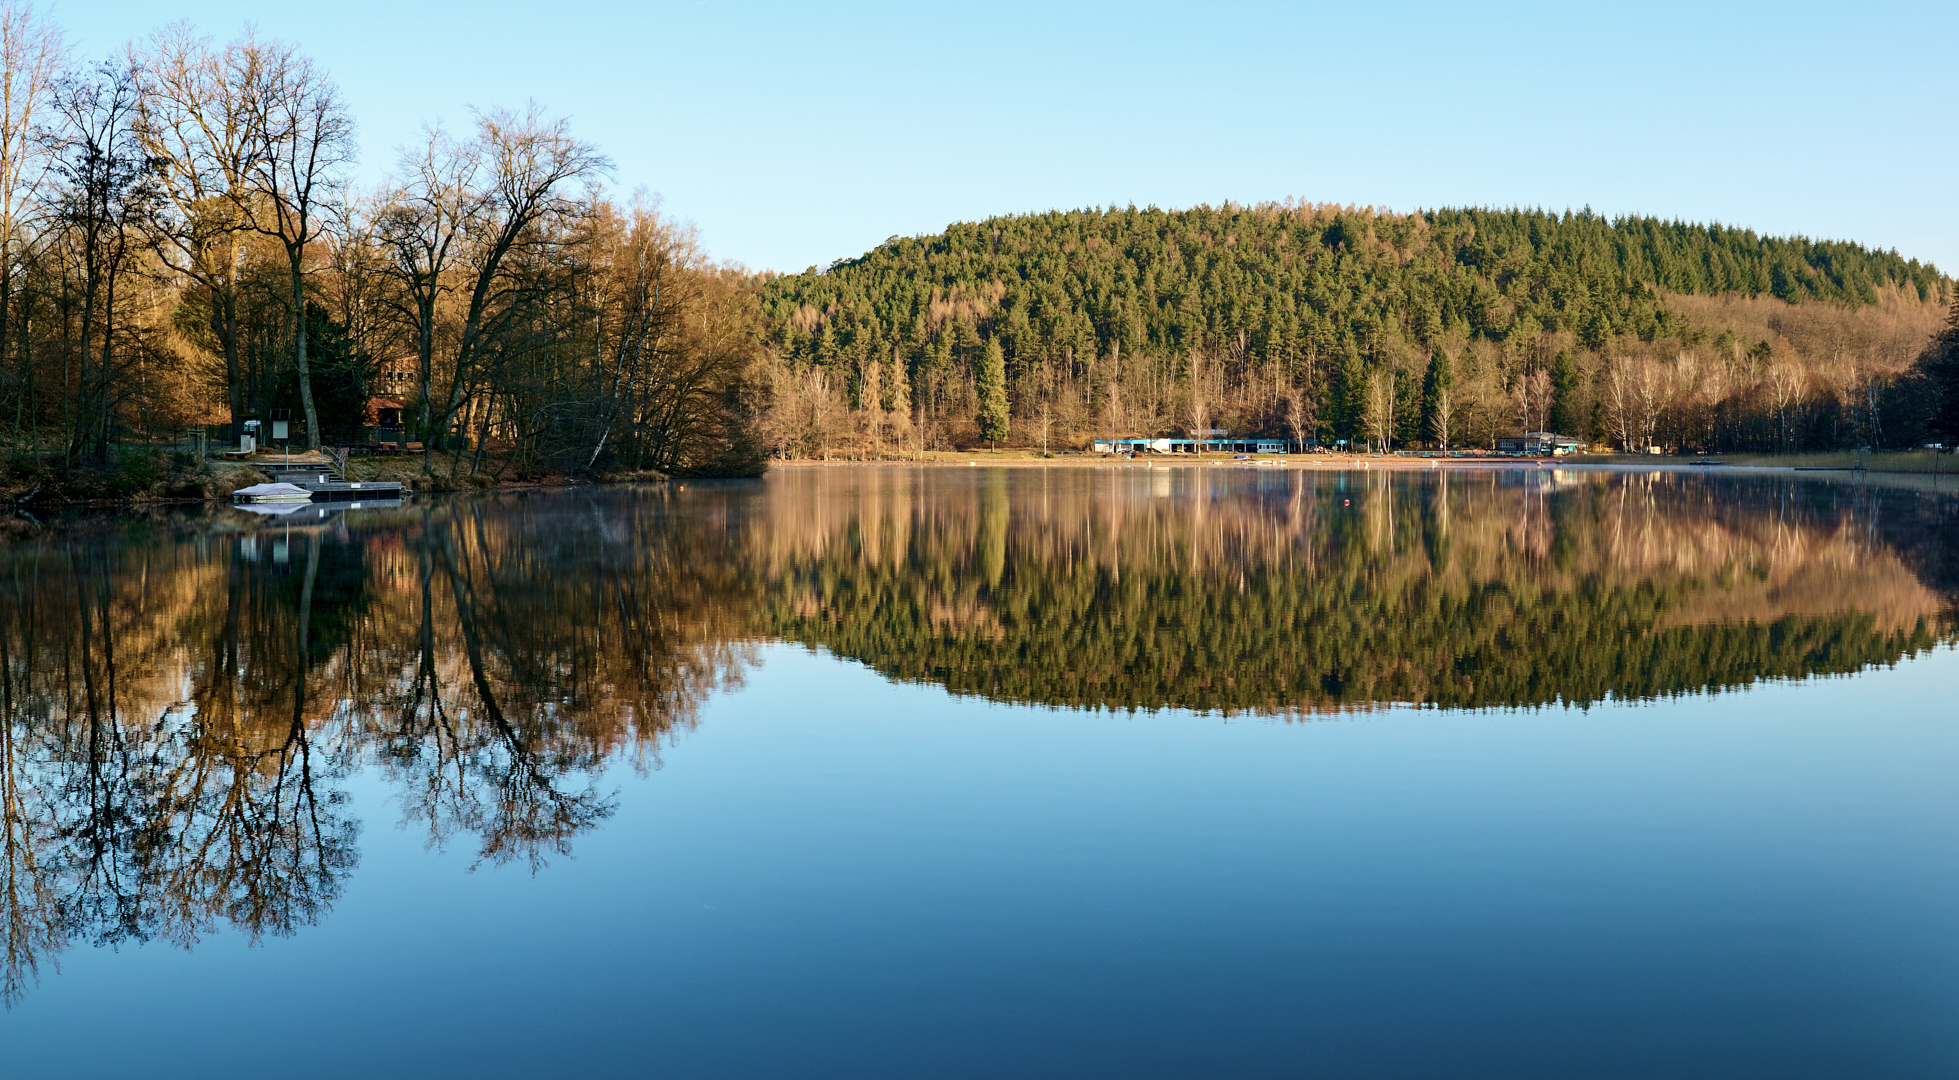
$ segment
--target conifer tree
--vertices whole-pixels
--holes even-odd
[[[1364,436],[1366,384],[1366,371],[1358,351],[1349,340],[1343,356],[1338,378],[1336,408],[1332,418],[1336,437],[1350,441]]]
[[[998,338],[993,336],[987,340],[976,376],[979,405],[976,421],[981,437],[993,442],[1003,440],[1008,436],[1010,420],[1006,385],[1005,354]]]
[[[1579,381],[1576,368],[1568,350],[1560,350],[1556,355],[1550,368],[1550,378],[1553,400],[1548,415],[1547,425],[1550,431],[1562,434],[1571,434],[1578,428],[1581,418],[1577,393]]]
[[[1947,327],[1926,352],[1920,362],[1928,387],[1925,403],[1929,416],[1928,433],[1949,446],[1959,443],[1959,290],[1955,290]]]

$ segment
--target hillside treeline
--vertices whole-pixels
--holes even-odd
[[[1000,440],[1036,447],[1078,442],[1091,433],[1154,435],[1206,430],[1378,447],[1489,446],[1503,433],[1549,429],[1636,449],[1656,445],[1714,451],[1906,445],[1935,431],[1902,386],[1955,297],[1953,281],[1928,264],[1857,246],[1640,217],[1475,209],[1396,214],[1361,208],[1286,203],[1168,211],[1130,207],[993,218],[922,237],[895,238],[858,258],[767,282],[762,302],[776,391],[769,435],[778,454],[886,453]]]
[[[354,190],[355,123],[329,74],[291,46],[246,35],[221,44],[177,23],[102,60],[77,61],[56,24],[15,0],[0,5],[0,444],[57,472],[108,467],[117,450],[208,425],[289,417],[296,448],[376,439],[424,443],[427,467],[446,451],[454,468],[478,471],[756,470],[745,378],[755,347],[755,304],[741,277],[706,262],[691,234],[641,197],[622,202],[605,195],[606,156],[539,109],[478,111],[460,131],[431,125],[375,191]]]

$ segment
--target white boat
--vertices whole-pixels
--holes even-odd
[[[308,490],[289,483],[276,482],[255,485],[239,489],[233,493],[234,500],[254,503],[271,502],[287,503],[306,502],[311,500],[313,494]]]

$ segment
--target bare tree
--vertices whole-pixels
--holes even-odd
[[[1519,372],[1515,377],[1512,388],[1512,399],[1517,411],[1521,432],[1526,433],[1543,430],[1548,423],[1548,413],[1551,401],[1551,385],[1549,373],[1542,367]]]
[[[1377,368],[1369,374],[1364,396],[1365,422],[1373,445],[1384,453],[1388,451],[1394,430],[1395,390],[1395,373],[1391,370]]]
[[[44,134],[63,187],[57,198],[56,222],[66,235],[79,271],[80,308],[76,379],[68,454],[106,460],[113,425],[112,410],[115,377],[117,290],[130,267],[130,257],[153,210],[157,196],[151,159],[144,153],[133,129],[139,93],[134,71],[124,62],[107,61],[58,82],[51,101],[61,127]]]
[[[1190,367],[1186,404],[1189,429],[1196,453],[1201,456],[1204,443],[1210,432],[1216,395],[1214,365],[1202,350],[1191,352],[1189,359]]]
[[[1307,395],[1295,386],[1288,386],[1284,397],[1285,407],[1284,420],[1291,433],[1294,451],[1304,451],[1304,437],[1312,422],[1311,406]]]
[[[262,129],[271,79],[283,57],[248,35],[215,51],[184,22],[157,31],[146,48],[131,50],[131,63],[141,83],[136,131],[145,151],[158,162],[157,179],[171,211],[157,233],[157,253],[169,268],[193,282],[201,294],[192,296],[221,352],[232,425],[244,417],[238,302],[241,234],[251,230],[252,180],[269,148]]]
[[[340,193],[344,170],[355,160],[354,125],[332,81],[310,61],[284,48],[267,52],[266,92],[256,99],[261,107],[256,122],[265,149],[248,175],[258,197],[254,202],[254,227],[277,240],[285,251],[289,276],[293,357],[307,429],[307,449],[318,448],[321,436],[312,387],[308,355],[306,307],[307,248],[322,238],[329,215],[326,205]]]
[[[912,415],[913,407],[910,380],[902,351],[894,347],[889,358],[889,371],[885,380],[890,405],[889,418],[894,430],[894,443],[902,450],[904,434],[916,435]]]
[[[37,127],[53,92],[67,53],[60,28],[18,0],[0,0],[0,353],[9,339],[17,339],[18,380],[14,426],[17,441],[25,414],[30,411],[34,379],[25,321],[15,317],[14,302],[19,270],[33,236],[29,219],[37,212],[40,190],[49,165],[46,140],[37,137]]]
[[[522,113],[498,110],[478,115],[475,138],[461,143],[432,127],[419,150],[404,156],[402,177],[380,222],[380,231],[391,252],[392,271],[403,291],[399,309],[416,347],[420,387],[419,426],[424,438],[424,469],[431,472],[435,441],[462,409],[476,385],[478,367],[517,287],[505,265],[514,252],[564,244],[562,225],[582,208],[564,189],[608,170],[610,162],[589,145],[572,137],[564,120],[548,121],[534,105]],[[443,343],[448,387],[438,396],[435,386],[437,341]],[[439,329],[443,305],[453,295],[461,307],[453,328]]]
[[[859,385],[859,402],[871,440],[873,458],[882,457],[881,443],[885,419],[883,376],[883,364],[881,358],[874,356],[864,356],[860,358]]]
[[[1800,365],[1785,357],[1778,357],[1768,365],[1764,381],[1778,425],[1778,449],[1787,453],[1792,447],[1790,428],[1790,410],[1800,399],[1804,390],[1805,376]]]
[[[1436,387],[1431,409],[1430,426],[1440,449],[1447,450],[1451,435],[1451,425],[1454,413],[1454,392],[1452,383],[1445,382]]]
[[[655,376],[682,299],[675,278],[692,266],[695,256],[692,232],[680,236],[660,219],[653,203],[638,195],[623,222],[611,265],[613,284],[608,290],[617,325],[613,332],[610,371],[601,373],[601,422],[586,468],[594,466],[620,419],[630,411],[646,380]],[[479,458],[483,440],[479,437]]]

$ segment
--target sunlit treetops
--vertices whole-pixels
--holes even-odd
[[[862,256],[770,282],[764,307],[777,343],[823,362],[868,339],[924,343],[954,315],[976,316],[1015,358],[1046,351],[1213,347],[1286,350],[1387,333],[1422,343],[1451,333],[1499,340],[1521,333],[1566,330],[1594,348],[1615,337],[1692,333],[1658,301],[1661,293],[1762,296],[1870,305],[1886,285],[1910,290],[1925,300],[1946,295],[1952,283],[1931,264],[1847,242],[1761,235],[1752,230],[1643,217],[1608,218],[1586,211],[1443,209],[1406,214],[1327,206],[1226,204],[1175,211],[1136,207],[1007,216],[950,226],[940,235],[891,239]]]

